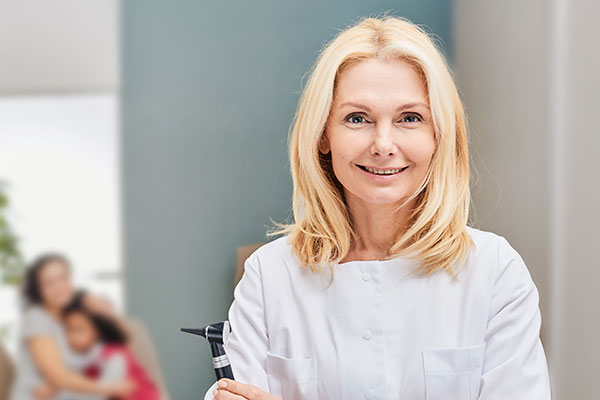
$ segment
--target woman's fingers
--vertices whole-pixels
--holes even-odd
[[[273,400],[278,398],[267,393],[255,386],[224,378],[223,378],[218,381],[217,387],[218,386],[216,399],[219,400],[229,399],[234,400],[242,399],[253,400]],[[217,397],[220,395],[226,396],[228,394],[238,395],[233,397]]]
[[[246,400],[246,398],[223,389],[215,389],[213,393],[213,400]]]
[[[253,386],[246,383],[243,383],[229,379],[224,378],[217,381],[217,395],[221,395],[222,397],[215,396],[216,400],[227,399],[236,400],[241,399],[245,399],[252,400],[257,399],[255,389]]]
[[[112,385],[112,389],[111,394],[117,397],[121,397],[125,398],[130,396],[136,388],[136,386],[134,382],[128,379],[126,379]]]
[[[114,308],[110,302],[106,299],[102,297],[95,295],[90,294],[86,294],[84,298],[84,306],[94,312],[107,316],[111,316],[115,314]]]
[[[228,392],[241,396],[245,399],[252,400],[258,399],[258,393],[257,388],[249,384],[245,384],[240,382],[225,378],[219,380],[217,384],[219,391]]]

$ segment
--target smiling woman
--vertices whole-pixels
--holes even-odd
[[[290,137],[289,152],[294,189],[294,222],[269,233],[285,235],[257,249],[245,262],[244,274],[236,287],[229,315],[232,331],[225,346],[237,382],[225,380],[211,386],[204,399],[224,399],[415,399],[440,400],[511,399],[550,400],[550,387],[545,354],[539,336],[541,321],[537,289],[521,257],[504,237],[467,226],[470,197],[468,147],[463,106],[445,60],[425,31],[407,20],[389,17],[367,18],[339,34],[321,53],[300,100]]]
[[[289,153],[294,184],[294,224],[280,226],[270,234],[288,234],[301,263],[316,271],[339,262],[353,258],[382,259],[404,256],[421,261],[419,271],[427,275],[443,269],[454,276],[474,243],[465,230],[470,202],[468,149],[463,105],[444,58],[424,30],[401,17],[369,18],[342,32],[321,53],[301,98],[291,132]],[[366,215],[378,215],[369,223],[356,223]],[[385,227],[379,224],[382,215],[393,222]],[[387,238],[376,242],[372,240],[378,236]],[[388,229],[383,235],[375,234],[383,229]]]

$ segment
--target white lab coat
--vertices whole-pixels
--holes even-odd
[[[476,244],[455,283],[445,271],[423,278],[407,274],[416,268],[416,262],[402,258],[380,261],[352,261],[336,265],[332,286],[328,287],[329,272],[318,275],[301,267],[284,236],[259,248],[246,260],[244,274],[234,291],[234,300],[227,315],[233,330],[225,346],[236,380],[254,385],[285,400],[303,399],[510,400],[547,400],[551,398],[547,362],[539,336],[541,322],[538,291],[523,260],[503,236],[469,227],[468,231]],[[205,394],[205,400],[212,399],[216,381]]]

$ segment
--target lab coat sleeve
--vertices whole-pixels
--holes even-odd
[[[541,316],[539,306],[539,296],[538,291],[523,260],[504,237],[500,237],[497,269],[495,274],[491,305],[485,338],[486,344],[479,400],[527,399],[532,400],[551,400],[549,376],[546,358],[540,338]]]
[[[236,381],[251,384],[268,393],[269,391],[266,369],[266,361],[268,346],[268,338],[264,313],[263,288],[258,258],[255,251],[244,263],[244,272],[234,291],[234,299],[227,314],[231,327],[231,333],[224,347],[230,361],[232,370]],[[217,381],[205,393],[205,400],[212,400]]]

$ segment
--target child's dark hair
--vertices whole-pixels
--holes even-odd
[[[54,252],[50,253],[45,253],[40,255],[27,267],[22,287],[23,295],[29,304],[39,304],[43,302],[40,288],[39,275],[43,268],[50,263],[57,262],[64,264],[70,270],[70,263],[67,257],[62,254]]]
[[[127,336],[114,320],[108,317],[90,311],[84,306],[83,302],[84,292],[80,295],[75,297],[73,301],[62,310],[62,316],[65,318],[72,314],[79,313],[85,315],[90,320],[98,334],[101,341],[107,344],[126,344],[128,340]]]

